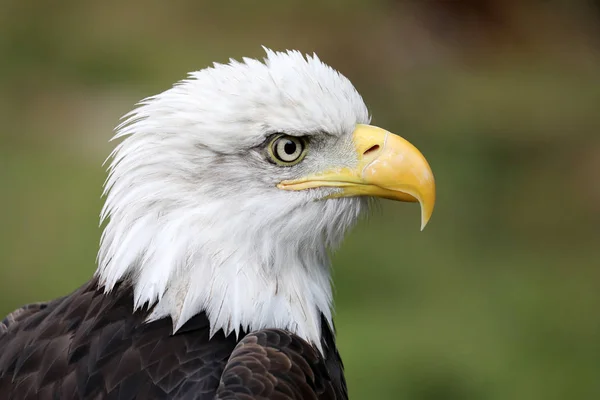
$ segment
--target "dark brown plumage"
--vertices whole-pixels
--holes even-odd
[[[170,317],[144,324],[148,311],[133,311],[132,289],[128,284],[122,284],[106,295],[98,287],[94,279],[68,296],[48,302],[26,306],[10,314],[0,324],[0,398],[5,399],[238,399],[345,399],[347,395],[342,362],[336,349],[333,333],[323,317],[322,341],[325,357],[306,341],[287,331],[272,329],[240,334],[239,341],[233,333],[226,338],[221,330],[210,339],[208,320],[203,312],[192,318],[173,336]]]

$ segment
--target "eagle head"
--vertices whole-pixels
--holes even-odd
[[[151,307],[148,320],[171,317],[175,331],[197,313],[206,312],[213,333],[222,328],[226,334],[269,327],[287,329],[319,346],[321,315],[331,324],[331,294],[328,248],[336,246],[374,197],[420,202],[423,228],[431,215],[435,199],[435,186],[432,171],[421,153],[406,140],[369,124],[371,118],[361,97],[349,80],[314,56],[305,56],[296,51],[276,52],[266,49],[264,62],[252,59],[221,64],[195,72],[163,93],[145,99],[118,125],[114,138],[123,139],[111,154],[101,220],[108,220],[102,234],[96,275],[105,291],[110,291],[118,282],[126,281],[134,287],[134,308]]]

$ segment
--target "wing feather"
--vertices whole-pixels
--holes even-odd
[[[26,305],[14,311],[6,316],[0,323],[0,334],[7,332],[10,327],[26,319],[37,312],[46,308],[48,304],[47,302],[39,302]]]
[[[250,333],[237,344],[230,357],[221,378],[217,394],[217,400],[278,399],[285,400],[335,399],[346,398],[341,388],[334,388],[335,384],[325,365],[325,361],[316,348],[301,338],[287,331],[276,329],[267,329],[256,332]]]

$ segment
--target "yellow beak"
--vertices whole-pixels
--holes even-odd
[[[301,190],[320,187],[336,187],[343,190],[331,197],[373,196],[408,202],[419,202],[421,207],[421,230],[425,227],[431,216],[435,202],[435,183],[432,171],[427,161],[417,148],[401,137],[374,126],[358,124],[353,134],[353,139],[358,163],[355,168],[341,167],[332,169],[298,179],[283,181],[277,186],[281,189],[288,190]]]

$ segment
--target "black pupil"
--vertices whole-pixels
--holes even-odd
[[[285,144],[284,146],[284,150],[287,155],[291,155],[295,153],[296,151],[296,143],[292,141],[288,140]]]

